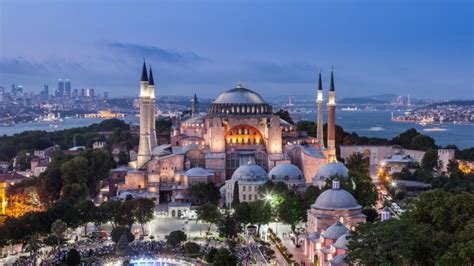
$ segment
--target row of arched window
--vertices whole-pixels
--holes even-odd
[[[260,105],[251,104],[253,105],[243,105],[223,104],[212,104],[208,109],[208,113],[213,113],[236,114],[267,114],[272,113],[272,107],[268,105],[264,104]]]

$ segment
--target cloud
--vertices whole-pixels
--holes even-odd
[[[106,47],[116,51],[122,54],[126,54],[130,56],[140,58],[144,57],[144,58],[157,61],[161,63],[176,64],[183,64],[209,61],[210,60],[197,54],[193,52],[183,52],[174,50],[166,49],[155,46],[150,46],[130,43],[126,43],[114,41],[115,42],[107,42]]]
[[[66,70],[75,72],[85,70],[81,63],[69,61],[70,60],[61,60],[50,58],[43,60],[29,60],[22,57],[0,57],[0,74],[4,75],[7,74],[11,75],[28,76],[36,76],[54,74],[58,74],[58,72],[64,72],[65,68]]]

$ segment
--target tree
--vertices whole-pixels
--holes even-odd
[[[288,193],[278,209],[278,216],[281,221],[286,224],[290,225],[292,231],[296,236],[296,243],[298,243],[298,239],[299,233],[296,229],[296,225],[301,222],[304,218],[306,211],[301,203],[302,199],[299,195],[293,192]]]
[[[239,187],[238,182],[239,181],[235,181],[234,183],[233,190],[233,197],[232,206],[235,206],[240,203]]]
[[[350,156],[347,160],[346,165],[349,170],[348,178],[338,178],[341,182],[342,187],[348,190],[356,199],[358,203],[365,207],[369,207],[373,206],[376,202],[377,198],[377,192],[375,187],[373,184],[370,174],[369,161],[361,155],[363,154],[357,153]]]
[[[234,206],[234,215],[235,219],[241,223],[244,226],[250,223],[250,207],[248,202],[243,202]]]
[[[187,238],[185,233],[184,232],[180,230],[175,230],[177,231],[173,231],[167,236],[166,237],[166,241],[167,245],[172,246],[170,247],[175,247],[181,244],[181,242],[187,241],[186,240]]]
[[[194,242],[186,242],[184,245],[184,251],[185,255],[191,257],[195,257],[199,255],[200,249],[200,245]]]
[[[131,232],[129,228],[122,226],[117,226],[119,227],[115,227],[111,232],[111,237],[113,242],[118,243],[118,240],[119,242],[121,236],[124,235],[127,237],[128,242],[132,242],[133,241],[135,237]]]
[[[208,232],[210,231],[211,227],[211,225],[217,223],[220,217],[220,213],[218,208],[217,205],[215,205],[211,203],[207,203],[203,205],[202,205],[197,208],[197,219],[208,223],[209,224],[208,228]]]
[[[364,208],[362,211],[363,214],[366,215],[366,220],[371,223],[376,221],[379,216],[379,215],[376,209],[374,208]]]
[[[305,209],[310,209],[311,205],[314,204],[315,200],[318,198],[321,193],[321,191],[318,187],[310,185],[311,186],[308,186],[302,195],[303,203]]]
[[[281,109],[279,110],[275,113],[273,114],[278,116],[282,119],[291,124],[295,124],[294,123],[288,111],[286,110]]]
[[[153,200],[144,198],[139,198],[134,200],[135,202],[135,206],[134,215],[136,219],[137,222],[141,224],[142,234],[145,235],[144,224],[152,220],[153,219],[154,211],[155,204]]]
[[[136,220],[135,211],[136,205],[136,201],[132,199],[126,199],[121,205],[120,214],[121,212],[120,220],[119,224],[128,226],[130,230],[133,224]]]
[[[233,266],[237,265],[237,256],[225,248],[219,248],[214,256],[213,264],[216,265],[222,265]]]
[[[127,152],[121,150],[118,155],[118,160],[119,158],[118,163],[120,165],[127,165],[130,160],[129,161],[129,156]]]
[[[270,204],[262,200],[257,200],[259,201],[254,201],[249,203],[249,219],[251,224],[256,224],[257,226],[257,233],[259,236],[260,232],[260,228],[262,224],[268,224],[271,220],[272,216],[272,212]]]
[[[61,220],[57,219],[59,220],[55,220],[51,226],[51,231],[53,234],[57,239],[57,257],[59,262],[60,256],[60,241],[63,236],[63,235],[67,229],[67,224]]]
[[[436,167],[438,163],[438,151],[435,149],[429,148],[425,153],[422,159],[422,163],[421,164],[424,171],[428,173],[433,173],[433,171]]]
[[[79,214],[79,223],[84,226],[84,235],[87,235],[87,225],[89,222],[93,222],[95,219],[97,209],[93,203],[89,200],[85,200],[78,204],[77,207]]]
[[[26,250],[32,253],[33,261],[33,265],[36,265],[36,258],[38,250],[40,249],[42,245],[42,241],[39,238],[38,234],[36,233],[35,233],[29,237],[26,243]],[[1,247],[1,243],[0,245]]]
[[[215,256],[217,253],[217,249],[213,247],[211,247],[208,252],[205,256],[205,261],[209,263],[213,263],[215,258]]]
[[[102,202],[98,209],[97,221],[103,223],[109,221],[112,223],[112,227],[114,228],[118,226],[121,222],[121,202],[112,200],[108,201]]]
[[[203,203],[207,203],[209,202],[215,204],[217,204],[220,197],[220,192],[219,190],[213,182],[203,183],[205,182],[199,182],[199,183],[191,185],[189,188],[189,195]]]
[[[220,236],[224,237],[227,239],[232,239],[238,236],[238,234],[242,232],[242,227],[240,223],[235,217],[236,216],[232,215],[227,211],[219,220],[217,223],[218,231]]]
[[[75,249],[74,248],[70,249],[67,255],[67,259],[66,261],[68,266],[73,266],[80,265],[81,261],[81,257],[80,253]]]

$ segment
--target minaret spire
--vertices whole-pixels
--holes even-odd
[[[142,70],[141,77],[140,81],[143,82],[147,82],[149,81],[148,78],[146,66],[146,63],[144,59]]]
[[[319,77],[317,94],[317,98],[316,102],[317,106],[317,122],[316,120],[317,128],[316,135],[318,142],[318,144],[321,149],[325,148],[324,142],[323,127],[323,91],[322,86],[321,69],[319,72]]]
[[[150,64],[149,77],[149,85],[153,85],[154,87],[154,81],[153,77],[152,68]],[[146,72],[146,69],[145,70]]]
[[[199,107],[198,104],[198,100],[196,94],[194,94],[194,98],[193,99],[191,113],[192,117],[194,117],[198,115],[199,111],[198,112]]]
[[[333,68],[332,66],[331,68],[331,76],[330,87],[330,91],[335,91],[334,81]]]

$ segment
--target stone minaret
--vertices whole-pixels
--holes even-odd
[[[144,61],[143,65],[140,82],[140,95],[139,99],[140,111],[140,132],[139,146],[137,158],[137,168],[141,168],[145,163],[151,159],[150,131],[150,102],[150,90],[148,89],[149,81],[146,66]]]
[[[317,94],[317,101],[316,99],[317,107],[317,122],[316,120],[317,126],[317,131],[316,131],[318,143],[320,148],[324,149],[325,147],[324,143],[323,128],[323,92],[322,87],[321,72],[319,72],[319,80]]]
[[[194,94],[193,102],[192,104],[192,108],[191,113],[192,111],[192,117],[194,117],[198,115],[199,114],[199,110],[198,101],[196,94]]]
[[[151,66],[150,64],[149,80],[148,87],[150,95],[150,101],[149,105],[150,111],[150,148],[156,147],[157,145],[156,133],[155,110],[155,89],[153,75]]]
[[[328,162],[335,162],[337,161],[336,157],[335,132],[335,124],[336,99],[334,83],[333,71],[331,68],[331,77],[329,94],[327,108],[328,106],[328,118],[327,139],[328,139],[327,143],[328,147]]]

